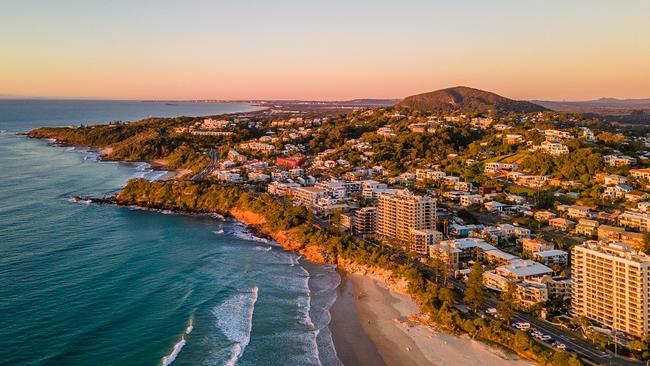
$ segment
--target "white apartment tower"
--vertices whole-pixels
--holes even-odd
[[[571,314],[576,317],[586,317],[616,331],[620,331],[641,338],[649,333],[649,327],[650,309],[648,303],[650,296],[650,256],[633,250],[624,243],[606,243],[594,241],[588,241],[581,245],[575,246],[572,250],[572,292],[571,297],[572,305]]]

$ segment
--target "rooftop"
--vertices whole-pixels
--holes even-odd
[[[562,255],[567,255],[569,254],[565,251],[556,249],[552,249],[552,250],[541,251],[534,254],[537,256],[547,258],[545,257],[550,257]]]
[[[548,267],[540,263],[530,260],[526,260],[522,259],[513,261],[506,265],[498,267],[499,272],[504,272],[509,273],[517,277],[526,277],[535,276],[552,273],[552,270]]]

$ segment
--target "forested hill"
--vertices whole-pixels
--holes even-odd
[[[549,109],[530,102],[514,100],[489,92],[477,89],[467,87],[459,86],[411,96],[405,98],[397,105],[399,106],[424,112],[439,113],[450,113],[454,112],[471,113],[486,113],[492,111],[500,114],[515,113],[528,113],[546,111]]]

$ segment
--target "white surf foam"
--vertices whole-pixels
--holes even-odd
[[[299,256],[294,255],[290,255],[289,260],[289,265],[292,266],[292,267],[300,264],[299,261],[302,257],[303,256],[297,255]],[[302,267],[300,267],[305,275],[308,277],[309,277],[309,273]]]
[[[166,171],[150,171],[146,173],[145,172],[144,178],[150,181],[156,181],[163,177],[167,175],[169,173]]]
[[[219,235],[224,234],[224,230],[222,229],[217,230],[213,231],[213,233]]]
[[[173,363],[187,342],[185,336],[190,334],[193,329],[193,315],[189,319],[188,324],[185,330],[183,335],[181,335],[180,340],[173,346],[172,350],[168,355],[163,357],[161,361],[161,366],[167,366]]]
[[[209,216],[222,221],[226,221],[225,220],[224,216],[221,215],[217,213],[212,213],[210,214],[209,215]]]
[[[232,234],[236,237],[244,240],[255,241],[265,243],[272,243],[270,240],[256,236],[249,230],[247,226],[239,223],[233,226]]]
[[[258,287],[254,287],[250,291],[236,294],[227,299],[213,309],[211,313],[215,316],[217,325],[220,330],[233,344],[231,348],[230,357],[225,365],[231,366],[235,365],[237,361],[243,354],[247,345],[249,344],[252,331],[254,307],[258,297]]]
[[[270,246],[266,247],[256,246],[255,249],[259,251],[262,251],[267,252],[272,250],[272,247]]]
[[[65,200],[72,203],[77,203],[87,205],[89,205],[93,202],[89,199],[81,199],[77,197],[70,197]]]
[[[136,167],[134,168],[138,171],[145,171],[149,169],[151,165],[145,162],[140,162],[142,163],[137,163]]]
[[[186,342],[183,336],[174,346],[170,354],[166,356],[164,356],[161,362],[161,366],[167,366],[171,364],[176,358],[186,343]]]

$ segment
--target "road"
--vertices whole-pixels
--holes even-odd
[[[551,336],[552,341],[558,341],[565,344],[571,351],[577,354],[582,358],[601,365],[614,365],[618,366],[633,365],[645,365],[645,363],[640,361],[634,362],[622,357],[616,356],[601,350],[589,342],[569,334],[555,326],[545,321],[524,313],[515,312],[513,318],[513,322],[527,322],[531,324],[531,328],[535,328],[544,334]],[[464,283],[456,279],[449,280],[453,287],[463,293],[465,288]],[[488,298],[485,304],[485,308],[496,308],[498,301],[493,298]],[[551,344],[547,342],[539,341],[550,348],[552,348]],[[513,327],[511,330],[516,331]]]

